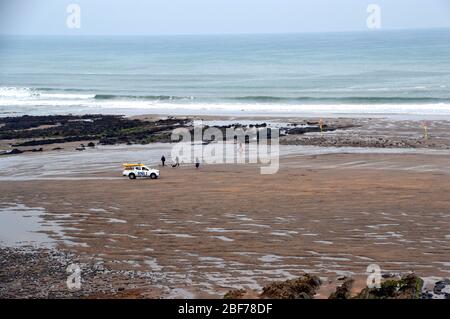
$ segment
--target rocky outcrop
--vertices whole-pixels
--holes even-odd
[[[8,151],[2,152],[0,152],[0,155],[10,155],[21,154],[25,152],[42,152],[43,150],[43,148],[34,149],[24,150],[23,151],[19,149],[15,148],[13,149]]]
[[[331,294],[328,299],[450,299],[450,295],[447,291],[450,286],[450,279],[444,279],[436,282],[431,291],[422,291],[424,283],[422,279],[413,273],[401,276],[388,276],[381,284],[379,288],[364,288],[359,293],[353,290],[355,279],[345,277],[338,280],[343,280],[342,284]],[[262,293],[258,294],[256,292],[243,289],[230,290],[224,297],[226,299],[253,299],[257,298],[266,299],[313,299],[322,284],[318,277],[306,274],[298,278],[281,282],[274,282],[267,285],[262,289]]]
[[[275,282],[268,285],[263,288],[263,291],[260,295],[261,298],[278,299],[312,299],[321,285],[321,280],[316,276],[306,274],[298,278],[281,282]]]
[[[234,290],[231,290],[225,294],[224,299],[241,299],[246,295],[247,291],[244,289],[238,289]]]
[[[329,299],[349,299],[351,298],[351,294],[354,282],[354,279],[350,278],[345,278],[343,283],[342,285],[337,287],[335,292],[332,293],[329,297]]]
[[[97,140],[103,145],[112,144],[126,143],[135,144],[145,144],[155,142],[170,142],[171,133],[175,128],[184,127],[189,123],[189,119],[180,119],[172,118],[147,121],[127,118],[122,116],[112,115],[103,115],[96,114],[79,116],[72,115],[30,116],[0,118],[0,140],[16,140],[14,147],[23,147],[85,141],[93,141]]]
[[[418,299],[421,297],[421,293],[423,284],[423,280],[419,277],[414,274],[408,274],[397,280],[391,279],[382,282],[380,288],[365,288],[354,298],[359,299]]]

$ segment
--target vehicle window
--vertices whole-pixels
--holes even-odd
[[[141,170],[141,168],[139,167],[135,167],[136,170]]]
[[[144,167],[141,169],[144,171],[148,171],[150,170]]]

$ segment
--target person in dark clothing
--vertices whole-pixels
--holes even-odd
[[[162,166],[163,166],[164,168],[165,164],[166,159],[164,155],[161,157]]]
[[[196,159],[195,165],[196,169],[198,169],[200,165],[200,162],[198,156]]]

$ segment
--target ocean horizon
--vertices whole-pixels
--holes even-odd
[[[106,113],[139,114],[146,113],[197,114],[363,114],[450,115],[450,29],[431,29],[426,30],[326,33],[283,34],[116,36],[0,36],[0,116],[81,113]]]

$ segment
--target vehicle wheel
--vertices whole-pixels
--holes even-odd
[[[136,179],[136,175],[134,173],[130,173],[132,174],[129,174],[129,179]]]
[[[151,173],[150,178],[152,179],[156,179],[157,177],[158,176],[154,173]]]

